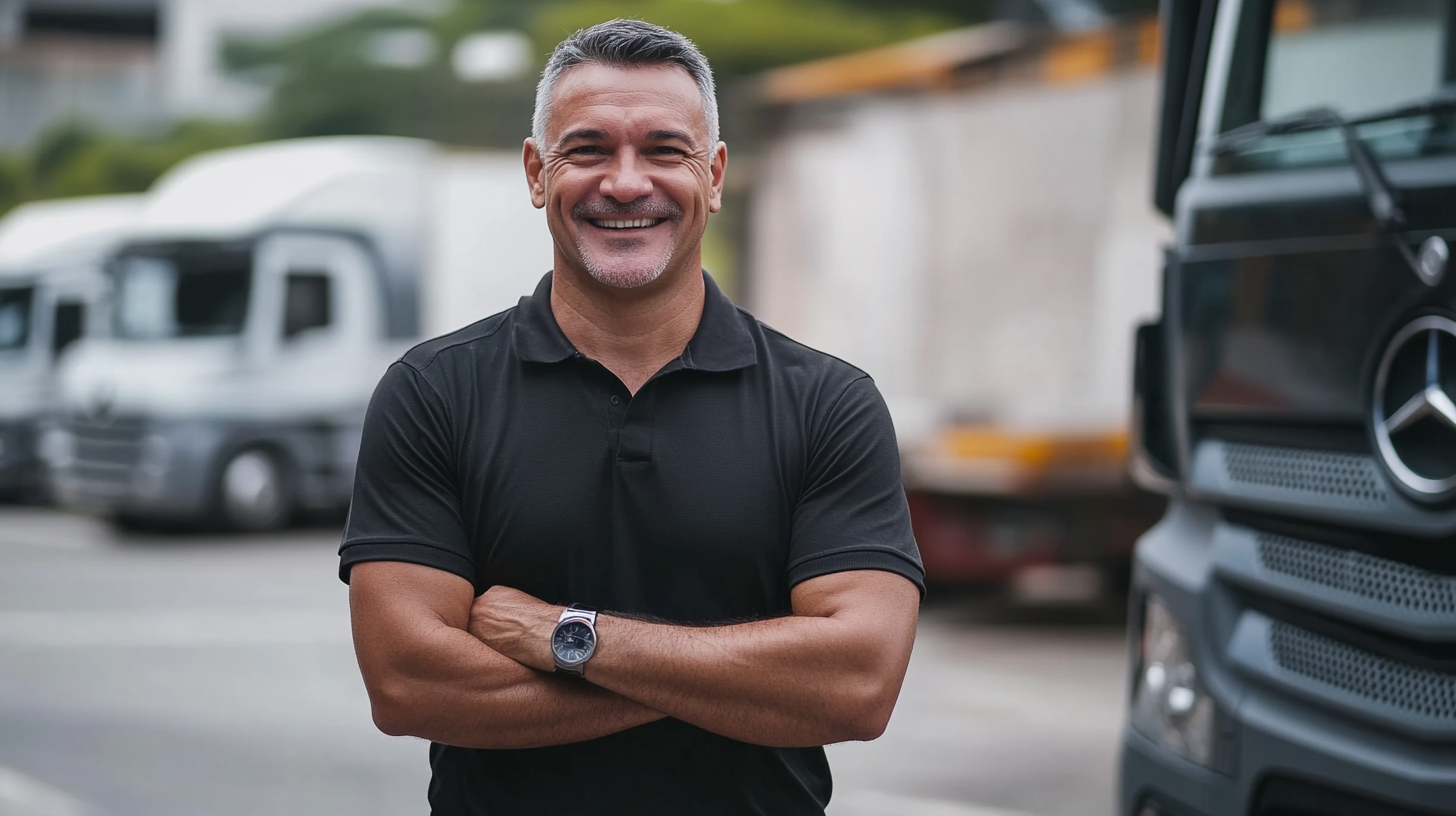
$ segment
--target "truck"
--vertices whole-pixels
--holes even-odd
[[[137,226],[107,261],[115,292],[108,336],[82,341],[62,365],[59,390],[63,421],[46,445],[53,459],[54,491],[64,505],[104,516],[125,527],[202,524],[247,531],[275,530],[300,513],[328,513],[348,506],[366,403],[385,368],[412,345],[514,305],[552,265],[552,246],[544,218],[531,207],[518,153],[451,150],[428,142],[390,137],[320,137],[259,144],[202,154],[171,169],[148,191]]]
[[[1450,0],[1172,0],[1163,4],[1163,68],[1153,200],[1174,222],[1174,237],[1164,259],[1160,316],[1136,331],[1133,469],[1141,483],[1170,497],[1166,514],[1137,544],[1130,600],[1130,678],[1117,811],[1126,816],[1426,816],[1456,814],[1456,298],[1449,243],[1456,239],[1456,9]]]
[[[743,298],[759,318],[796,339],[848,360],[873,376],[893,415],[912,520],[928,580],[946,586],[1009,589],[1024,600],[1091,601],[1124,588],[1134,540],[1162,513],[1162,498],[1135,488],[1126,469],[1131,384],[1127,369],[1133,327],[1157,313],[1158,246],[1169,230],[1146,200],[1156,97],[1156,23],[1132,19],[1070,34],[999,22],[770,72],[762,81]]]
[[[36,502],[48,496],[40,446],[55,409],[57,364],[60,356],[80,338],[104,332],[108,281],[101,268],[105,257],[134,221],[140,208],[140,196],[131,195],[80,197],[27,203],[17,207],[0,220],[0,498]]]

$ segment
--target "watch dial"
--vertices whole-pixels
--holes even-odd
[[[552,650],[563,663],[572,664],[585,661],[591,654],[595,644],[595,636],[593,630],[583,621],[569,621],[556,628],[552,640]]]

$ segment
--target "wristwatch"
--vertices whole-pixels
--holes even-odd
[[[596,624],[597,610],[578,604],[566,607],[560,616],[551,636],[551,649],[555,661],[555,673],[583,677],[585,665],[595,653],[597,642]]]

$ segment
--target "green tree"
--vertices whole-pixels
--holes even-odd
[[[37,199],[145,191],[169,167],[190,156],[203,151],[250,142],[257,137],[250,125],[191,121],[179,123],[159,133],[139,135],[107,134],[81,122],[67,121],[46,130],[28,150],[0,157],[0,214],[22,202]]]
[[[916,9],[886,8],[883,3],[875,10],[824,0],[735,0],[731,2],[709,2],[705,0],[566,0],[545,6],[535,18],[530,30],[535,41],[554,44],[578,29],[616,17],[642,19],[674,29],[688,37],[705,53],[721,82],[788,64],[887,44],[957,26],[956,18]]]

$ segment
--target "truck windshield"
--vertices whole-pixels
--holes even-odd
[[[1449,55],[1455,0],[1257,0],[1249,4],[1250,20],[1244,25],[1229,82],[1220,131],[1228,131],[1251,123],[1287,119],[1309,109],[1325,108],[1354,123],[1356,133],[1375,159],[1384,161],[1456,153],[1456,112],[1449,106],[1408,106],[1403,112],[1394,107],[1447,94],[1456,88],[1456,61]],[[1343,135],[1328,127],[1271,133],[1245,141],[1219,158],[1214,172],[1227,173],[1339,164],[1349,161]],[[1385,110],[1399,115],[1377,115]]]
[[[185,337],[225,336],[241,334],[245,323],[251,285],[250,252],[231,251],[227,252],[187,252],[122,255],[116,266],[117,294],[115,318],[117,336],[127,339],[149,340]]]
[[[0,288],[0,353],[18,350],[24,348],[29,340],[34,292],[33,287],[12,287]]]

